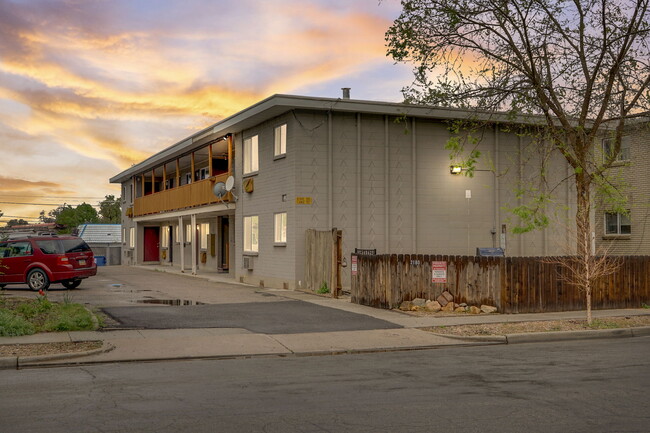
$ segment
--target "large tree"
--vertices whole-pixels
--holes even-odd
[[[101,223],[113,223],[113,224],[121,222],[121,214],[120,199],[118,196],[117,200],[113,195],[106,195],[104,200],[99,203],[99,219]]]
[[[74,208],[68,204],[56,209],[56,223],[65,227],[65,228],[60,231],[63,233],[69,233],[79,225],[87,223],[98,223],[98,216],[96,211],[90,204],[82,203]]]
[[[595,189],[600,188],[604,193],[615,194],[606,174],[616,162],[621,151],[622,136],[630,119],[650,110],[650,33],[648,0],[403,0],[401,14],[386,33],[388,52],[395,60],[415,63],[415,81],[403,91],[406,101],[511,114],[511,119],[537,125],[535,137],[559,151],[570,166],[576,189],[577,209],[575,219],[577,258],[581,264],[575,272],[583,276],[581,285],[586,295],[588,321],[591,321],[591,299],[593,260],[590,238],[593,229],[590,214]],[[604,156],[597,145],[604,136],[610,140]]]

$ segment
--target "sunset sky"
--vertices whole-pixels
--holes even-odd
[[[97,203],[107,194],[119,195],[119,186],[108,184],[108,178],[200,129],[275,93],[338,97],[342,87],[351,87],[352,98],[391,101],[401,101],[400,89],[411,82],[411,66],[396,65],[386,55],[384,33],[401,11],[397,0],[135,0],[0,0],[0,209],[4,214],[0,226],[10,219],[21,218],[34,222],[42,209],[48,211],[62,204]]]

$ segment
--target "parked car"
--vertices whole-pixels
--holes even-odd
[[[96,275],[97,268],[91,248],[80,237],[66,236],[48,235],[50,236],[30,236],[12,239],[0,242],[0,289],[9,284],[28,284],[31,289],[36,291],[47,289],[51,283],[61,283],[65,288],[72,289],[78,287],[83,279]]]

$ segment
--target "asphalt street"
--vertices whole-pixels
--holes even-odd
[[[46,369],[0,371],[0,431],[5,432],[242,432],[498,432],[645,432],[650,424],[647,393],[650,388],[650,337],[629,339],[599,340],[556,343],[486,346],[354,355],[118,364]]]
[[[209,328],[243,328],[255,333],[278,334],[348,331],[379,329],[396,329],[398,325],[364,315],[357,314],[304,302],[286,300],[281,302],[221,304],[216,305],[125,307],[104,308],[103,311],[119,322],[119,327],[151,329]]]

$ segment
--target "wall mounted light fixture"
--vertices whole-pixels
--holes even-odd
[[[462,171],[462,167],[459,165],[451,165],[450,168],[450,173],[454,175],[460,174]]]

